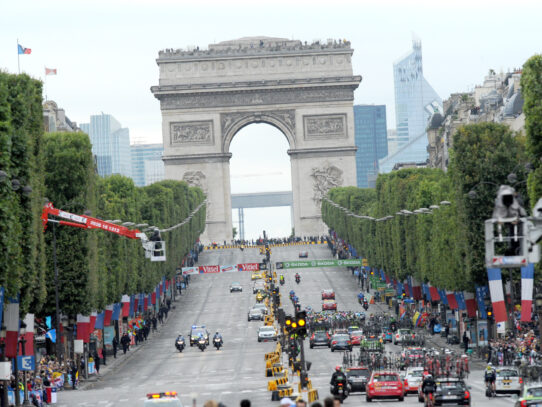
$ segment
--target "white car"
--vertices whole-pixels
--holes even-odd
[[[276,329],[272,326],[263,326],[258,329],[258,342],[267,341],[272,341],[270,340],[277,341],[278,337]]]
[[[405,338],[405,337],[410,336],[412,336],[412,331],[409,329],[405,329],[401,328],[403,329],[398,329],[394,336],[393,337],[393,344],[396,345],[401,344]]]
[[[501,367],[496,369],[496,377],[495,388],[497,393],[514,393],[519,395],[521,392],[522,384],[522,380],[519,375],[519,371],[514,367]]]
[[[418,387],[422,384],[423,380],[423,376],[424,368],[422,367],[411,367],[407,369],[406,374],[404,378],[404,387],[406,393],[413,392],[418,392]]]

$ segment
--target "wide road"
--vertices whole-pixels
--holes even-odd
[[[59,406],[66,407],[114,406],[141,407],[148,392],[177,391],[184,405],[191,405],[194,397],[200,407],[208,399],[220,401],[229,407],[238,406],[241,399],[246,398],[251,400],[253,406],[277,406],[278,402],[272,402],[265,375],[264,353],[274,351],[275,343],[257,343],[257,330],[261,322],[247,322],[247,311],[255,303],[249,272],[192,276],[190,287],[175,304],[177,308],[159,334],[155,335],[142,349],[113,371],[103,376],[90,390],[66,391],[59,394]],[[302,306],[321,307],[320,293],[323,288],[335,289],[339,310],[361,310],[356,298],[358,290],[354,277],[344,268],[300,269],[301,285],[296,285],[293,277],[294,271],[285,271],[286,285],[280,289],[285,299],[290,289],[294,289],[300,298]],[[334,367],[341,364],[341,353],[330,353],[328,348],[309,349],[307,340],[306,345],[306,358],[313,363],[309,375],[322,400],[329,393],[329,380]],[[181,354],[174,347],[174,341],[179,332],[187,336],[192,324],[206,325],[212,334],[217,330],[223,334],[225,345],[220,351],[210,348],[202,352],[198,349],[189,347]],[[261,261],[261,256],[256,249],[203,251],[199,265],[232,264]],[[309,259],[328,259],[332,255],[325,245],[311,245],[279,248],[273,248],[272,261],[298,260],[299,250],[309,249]],[[468,381],[473,395],[473,406],[513,406],[512,397],[499,397],[490,401],[483,395],[482,371],[474,371]],[[370,405],[382,405],[421,406],[414,395],[406,397],[404,402],[390,401],[376,401]],[[365,404],[365,395],[353,394],[345,401],[344,406]],[[237,280],[243,284],[243,293],[229,293],[229,284]],[[291,304],[284,300],[287,313],[292,313]],[[388,350],[399,350],[395,346],[387,345]],[[378,312],[376,305],[368,312]]]

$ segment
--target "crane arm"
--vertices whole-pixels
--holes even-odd
[[[46,229],[48,222],[53,222],[58,224],[86,229],[99,229],[129,238],[134,239],[141,239],[143,243],[148,240],[146,235],[138,230],[137,229],[133,230],[123,226],[108,222],[89,216],[83,216],[74,214],[54,208],[53,204],[49,202],[43,208],[41,217],[44,230]],[[49,216],[54,216],[67,220],[60,220],[50,219]]]

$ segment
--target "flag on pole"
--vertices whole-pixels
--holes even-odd
[[[501,272],[500,268],[487,268],[488,275],[489,285],[490,294],[493,307],[493,311],[495,322],[505,322],[507,319],[506,305],[505,305]]]
[[[476,316],[476,311],[477,309],[475,297],[474,293],[468,292],[464,292],[464,296],[466,304],[467,312],[469,318],[475,318]]]
[[[526,266],[521,268],[521,322],[531,322],[532,302],[533,294],[534,272],[534,263],[530,263]]]
[[[95,329],[95,325],[97,318],[97,313],[98,312],[95,311],[91,312],[90,317],[89,332],[92,333]]]
[[[85,316],[81,314],[77,314],[77,339],[79,340],[83,340],[84,343],[89,343],[90,335],[90,316]]]
[[[95,324],[95,329],[104,329],[105,311],[101,311],[103,312],[97,314]]]
[[[18,46],[18,53],[19,55],[24,54],[31,54],[32,50],[30,48],[26,48],[19,44],[17,44]]]
[[[26,314],[24,321],[26,325],[25,342],[24,349],[20,349],[25,353],[21,356],[27,356],[34,355],[34,314]]]
[[[49,68],[45,67],[45,73],[46,77],[48,75],[57,75],[57,70],[56,68],[52,69],[54,68]]]
[[[17,298],[13,299],[9,298],[4,308],[4,324],[6,327],[5,348],[4,352],[6,357],[12,358],[17,356],[17,348],[19,332],[19,303]]]
[[[458,307],[457,299],[454,293],[451,291],[446,290],[445,292],[446,294],[448,304],[451,310],[456,310],[460,307]]]
[[[106,306],[104,318],[104,326],[110,326],[112,318],[113,311],[114,305],[112,304]]]
[[[121,299],[122,305],[122,317],[128,317],[130,312],[130,296],[129,296],[125,294],[123,295],[122,296],[122,301]]]

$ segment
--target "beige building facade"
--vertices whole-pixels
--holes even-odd
[[[356,177],[353,111],[353,94],[362,77],[353,75],[351,61],[353,50],[347,41],[334,41],[310,44],[279,38],[249,37],[210,45],[207,50],[178,50],[168,49],[160,52],[157,61],[160,71],[159,85],[150,88],[161,105],[164,147],[165,179],[186,180],[189,184],[202,187],[208,197],[207,226],[202,241],[230,241],[232,237],[231,198],[229,161],[231,157],[230,143],[239,130],[252,123],[267,123],[279,129],[288,140],[292,179],[294,224],[296,234],[302,236],[318,235],[325,232],[320,210],[321,198],[331,188],[337,186],[356,185]]]

